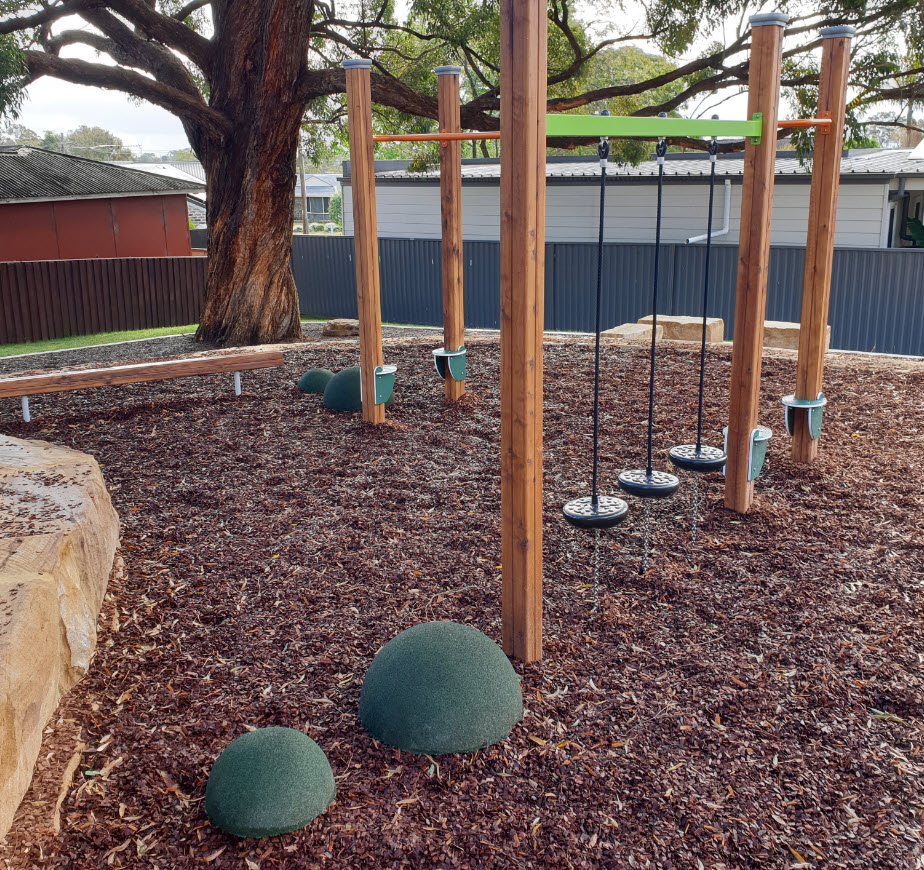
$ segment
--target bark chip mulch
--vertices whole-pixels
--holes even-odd
[[[22,424],[15,401],[0,403],[0,431],[78,448],[98,458],[122,522],[123,577],[114,577],[100,619],[99,648],[90,673],[64,700],[48,728],[33,783],[0,855],[8,868],[546,867],[681,868],[922,867],[924,680],[924,368],[920,363],[841,359],[826,369],[826,409],[820,459],[810,469],[790,463],[779,398],[796,383],[792,357],[772,356],[764,361],[761,421],[775,429],[753,512],[743,517],[724,510],[720,476],[705,476],[696,543],[690,543],[690,476],[675,499],[652,505],[650,570],[639,577],[644,510],[634,501],[629,521],[601,538],[599,589],[592,584],[593,538],[564,524],[559,506],[589,489],[593,343],[579,338],[549,339],[545,351],[545,654],[541,663],[515,666],[523,681],[526,715],[507,741],[472,755],[423,758],[374,743],[355,717],[362,675],[378,648],[401,630],[424,620],[453,618],[500,639],[499,366],[497,340],[483,336],[469,341],[469,395],[455,407],[444,404],[426,338],[387,340],[386,358],[399,366],[396,400],[384,427],[364,427],[356,415],[330,413],[294,385],[308,367],[342,368],[358,361],[355,341],[305,343],[287,352],[285,368],[247,373],[239,400],[221,375],[34,397],[32,425]],[[337,780],[337,801],[303,831],[263,841],[237,840],[209,826],[201,803],[210,763],[236,735],[270,724],[301,728],[327,752]],[[645,350],[604,347],[601,482],[612,494],[619,470],[643,464],[647,391]],[[655,445],[662,468],[668,447],[695,438],[696,350],[665,347],[659,358]],[[705,429],[711,443],[722,443],[730,356],[720,348],[708,354]]]

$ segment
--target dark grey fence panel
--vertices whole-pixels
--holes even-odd
[[[303,236],[293,236],[291,267],[298,291],[301,316],[309,317],[346,317],[355,318],[357,314],[353,257],[353,236]]]
[[[705,264],[705,245],[675,245],[674,271],[672,276],[673,284],[672,315],[701,317],[702,313],[703,285]],[[732,335],[737,264],[737,246],[713,244],[710,256],[710,283],[707,313],[708,317],[721,317],[724,322],[724,337],[730,340]]]
[[[834,254],[830,317],[833,348],[924,355],[924,251],[838,248]],[[441,324],[440,247],[439,240],[381,239],[379,245],[383,320],[437,326]],[[294,236],[292,266],[303,315],[317,317],[356,317],[353,237]],[[545,328],[566,331],[591,331],[594,326],[594,296],[596,284],[596,246],[591,243],[548,243],[546,247]],[[654,244],[606,244],[601,325],[606,328],[649,315],[654,252]],[[499,242],[466,240],[463,248],[466,325],[474,329],[499,327]],[[700,316],[705,245],[667,245],[662,246],[658,313]],[[766,319],[799,321],[804,248],[776,247],[770,250]],[[714,244],[712,250],[709,315],[725,319],[725,339],[732,338],[737,252],[736,245]]]
[[[193,229],[189,231],[190,233],[190,240],[192,248],[202,249],[206,248],[207,231],[204,229]]]
[[[380,239],[379,246],[381,305],[382,318],[385,322],[421,325],[442,325],[441,260],[440,242],[434,241],[399,239]],[[355,286],[355,273],[351,282],[351,286]]]
[[[835,249],[829,319],[832,331],[832,347],[902,354],[924,355],[924,251],[907,249],[893,251],[885,250]]]
[[[594,328],[597,257],[597,245],[582,243],[548,243],[546,251],[546,328],[565,331],[588,331]],[[604,249],[601,309],[601,327],[606,329],[619,324],[636,320],[649,313],[653,277],[654,245],[607,244]],[[670,246],[663,246],[661,254],[658,309],[660,313],[671,313],[671,277],[674,253]]]
[[[474,328],[498,329],[500,322],[500,250],[498,242],[484,241],[465,241],[463,248],[463,271],[465,318],[466,326]],[[430,243],[438,245],[438,241]]]
[[[805,252],[803,248],[791,247],[771,248],[768,269],[768,279],[766,313],[766,320],[796,322],[800,321],[802,284]]]

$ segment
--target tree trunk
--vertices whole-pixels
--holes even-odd
[[[301,333],[297,293],[290,269],[296,150],[304,103],[294,88],[303,60],[311,16],[310,3],[287,0],[254,0],[244,3],[217,0],[213,5],[216,21],[216,59],[210,88],[210,106],[231,119],[233,131],[219,143],[206,143],[208,251],[207,298],[196,339],[224,344],[260,344],[299,338]]]

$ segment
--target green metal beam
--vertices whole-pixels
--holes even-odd
[[[761,135],[762,121],[759,116],[751,120],[726,120],[594,115],[550,114],[546,118],[547,137],[592,138],[635,137],[708,137],[719,136],[750,137],[758,143]]]

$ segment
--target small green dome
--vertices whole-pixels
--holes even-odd
[[[322,813],[333,801],[336,789],[330,764],[320,747],[302,732],[287,727],[268,727],[246,733],[234,739],[216,759],[209,774],[205,795],[205,811],[215,826],[237,837],[268,837],[300,829]]]
[[[323,393],[328,383],[334,376],[332,371],[322,368],[313,368],[304,373],[297,383],[298,389],[304,393]]]
[[[360,378],[360,366],[352,366],[342,370],[332,377],[324,390],[323,403],[330,410],[357,412],[362,410]],[[391,405],[394,397],[393,393],[386,403],[386,407]]]
[[[364,727],[375,739],[405,751],[431,755],[471,752],[505,739],[523,714],[523,699],[518,677],[506,656],[497,644],[472,627],[450,621],[437,621],[414,626],[397,635],[378,652],[365,674],[360,694],[359,717]]]

